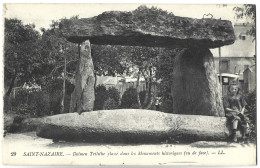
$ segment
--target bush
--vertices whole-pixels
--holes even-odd
[[[173,104],[172,99],[167,99],[165,98],[162,102],[160,110],[163,112],[168,113],[173,113]]]
[[[51,110],[53,114],[57,114],[61,113],[61,99],[63,98],[62,93],[63,95],[63,80],[61,79],[54,79],[56,80],[49,81],[48,85],[46,86],[45,87],[46,92],[48,92],[50,96],[49,95],[50,105],[50,112]],[[66,82],[66,89],[65,96],[64,109],[63,113],[67,113],[69,112],[71,95],[74,89],[74,85],[67,81]]]
[[[60,90],[56,90],[54,91],[50,91],[50,109],[51,113],[56,114],[60,114],[61,112],[61,107],[62,91]]]
[[[119,106],[118,102],[117,102],[113,99],[109,97],[104,103],[104,108],[102,109],[106,110],[117,109]]]
[[[141,104],[143,105],[145,97],[146,91],[141,91],[140,93],[139,91],[139,96]]]
[[[107,92],[108,94],[108,98],[110,98],[114,100],[116,102],[117,106],[120,104],[120,92],[118,91],[119,90],[114,87],[110,87]]]
[[[246,114],[250,121],[250,127],[251,131],[250,136],[250,140],[255,141],[256,139],[257,134],[256,131],[256,118],[257,120],[256,113],[256,90],[255,90],[251,92],[246,95],[246,100],[248,104],[247,107],[248,112]]]
[[[38,116],[42,116],[49,115],[50,113],[50,103],[49,94],[43,91],[37,91],[39,92],[34,92],[34,94],[32,94],[30,99],[32,100],[27,104],[33,108],[34,114],[34,115]]]
[[[120,93],[115,87],[111,87],[107,90],[105,86],[103,85],[98,85],[95,90],[95,97],[94,106],[94,110],[112,109],[115,109],[119,107],[120,101]]]
[[[41,90],[31,89],[24,89],[22,88],[18,90],[17,91],[14,99],[12,96],[10,99],[10,103],[12,107],[12,109],[20,114],[36,116],[43,116],[49,114],[50,110],[49,94]]]
[[[102,110],[104,106],[104,104],[108,97],[108,94],[105,86],[103,85],[98,85],[95,90],[95,97],[94,106],[94,110]]]
[[[15,96],[14,98],[12,95],[5,97],[5,111],[15,111],[20,114],[27,114],[37,116],[43,116],[53,114],[59,114],[61,111],[61,101],[62,97],[63,81],[62,79],[56,79],[54,80],[48,81],[48,84],[44,86],[45,87],[40,90],[41,89],[26,89],[22,88],[16,89]],[[70,112],[69,111],[70,101],[71,93],[72,93],[74,89],[74,85],[66,81],[66,92],[64,106],[64,113]]]
[[[127,89],[124,93],[122,97],[121,104],[121,108],[138,108],[137,96],[137,92],[135,88],[131,87]]]

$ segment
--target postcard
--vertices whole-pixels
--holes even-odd
[[[186,166],[249,166],[256,165],[257,134],[256,127],[256,4],[250,4],[182,4],[71,4],[32,4],[4,3],[3,8],[3,62],[4,68],[2,143],[2,160],[4,165],[76,165],[163,165]]]

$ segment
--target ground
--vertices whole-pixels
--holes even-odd
[[[134,164],[145,165],[235,165],[255,165],[256,156],[256,145],[251,143],[246,145],[238,143],[218,142],[201,141],[189,144],[172,144],[168,143],[154,144],[97,144],[80,142],[51,142],[53,140],[37,137],[35,132],[28,132],[26,133],[19,133],[13,134],[7,133],[2,144],[4,153],[3,162],[9,164],[30,164],[35,165],[39,164],[50,165],[64,164],[83,165],[108,165],[112,164],[123,165],[130,165]],[[54,155],[59,155],[58,151],[62,153],[62,156],[36,156],[35,152],[56,152]],[[231,157],[240,158],[235,162],[229,159]]]

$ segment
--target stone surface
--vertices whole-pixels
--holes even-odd
[[[97,16],[90,18],[64,20],[60,25],[63,31],[64,36],[70,41],[76,43],[80,43],[88,39],[90,40],[91,44],[99,44],[103,45],[107,44],[112,45],[120,45],[141,46],[164,47],[183,47],[185,48],[195,46],[202,46],[206,48],[214,48],[226,45],[233,44],[235,40],[234,31],[231,22],[226,20],[214,19],[207,18],[203,19],[197,19],[175,16],[164,11],[158,12],[148,8],[145,12],[137,10],[129,12],[123,12],[115,11],[105,12]]]
[[[113,142],[117,142],[132,143],[136,142],[147,143],[163,142],[173,140],[189,141],[206,140],[226,140],[229,134],[229,130],[227,126],[227,122],[225,117],[204,116],[190,115],[179,115],[159,112],[157,111],[134,109],[119,109],[117,110],[109,110],[86,112],[79,115],[78,113],[70,113],[57,115],[45,118],[38,128],[37,133],[38,136],[45,138],[60,140],[73,141],[98,142],[108,143]]]
[[[77,112],[79,113],[93,110],[95,97],[94,90],[95,77],[94,76],[94,68],[91,55],[91,50],[90,43],[88,40],[81,44],[80,49],[80,57],[78,61],[75,78],[75,88],[71,96],[70,108],[70,112]]]
[[[209,49],[201,48],[191,48],[184,50],[178,55],[174,58],[172,86],[171,90],[172,94],[173,102],[173,113],[178,114],[205,115],[210,116],[225,116],[221,95],[220,88],[215,68],[214,61],[213,57]]]

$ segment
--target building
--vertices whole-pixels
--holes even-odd
[[[254,37],[250,36],[248,32],[250,29],[252,25],[243,23],[244,24],[235,24],[234,26],[234,30],[236,38],[236,40],[234,44],[215,49],[211,49],[212,55],[213,53],[216,69],[218,74],[221,73],[228,73],[235,74],[239,75],[239,81],[240,87],[244,92],[248,92],[254,90],[256,85],[255,66],[256,62],[255,61],[256,54],[255,56],[255,42]],[[221,54],[221,57],[219,57],[219,54]],[[250,75],[250,77],[247,76]],[[219,65],[220,62],[220,67]],[[244,72],[247,71],[246,73]]]
[[[128,76],[118,76],[114,77],[110,76],[97,76],[96,82],[96,86],[100,85],[104,85],[107,89],[111,87],[115,87],[120,93],[120,97],[122,97],[122,96],[127,89],[131,87],[136,88],[137,78],[132,77]],[[146,83],[144,78],[140,78],[139,81],[139,88],[138,86],[139,92],[146,90]]]

